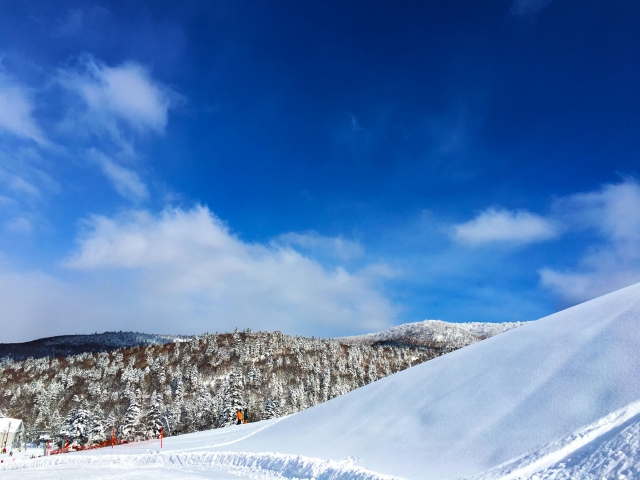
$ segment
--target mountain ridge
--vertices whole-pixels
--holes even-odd
[[[89,353],[109,352],[120,349],[189,341],[196,336],[190,335],[174,335],[123,331],[115,332],[108,331],[101,333],[64,335],[40,338],[26,342],[0,343],[0,359],[9,358],[18,361],[30,358],[52,358]],[[438,320],[426,320],[421,322],[414,322],[398,325],[384,331],[354,336],[332,338],[338,342],[350,344],[358,343],[371,345],[376,344],[394,344],[415,347],[431,347],[446,343],[453,348],[459,348],[502,332],[522,325],[526,322],[507,322],[501,323],[481,322],[457,323]]]
[[[152,334],[137,332],[127,332],[119,331],[88,334],[78,334],[44,337],[26,342],[8,343],[0,343],[0,359],[9,357],[15,360],[24,360],[28,358],[60,357],[88,353],[94,353],[107,352],[124,348],[131,348],[141,346],[158,345],[180,341],[188,341],[192,336],[176,335]]]
[[[447,343],[453,347],[459,348],[523,325],[528,322],[504,322],[500,323],[482,322],[476,322],[458,323],[439,320],[426,320],[419,322],[413,322],[395,326],[383,331],[354,336],[342,337],[335,339],[351,344],[359,343],[371,345],[389,343],[405,344],[415,346]]]

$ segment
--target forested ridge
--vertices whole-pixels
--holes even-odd
[[[438,356],[460,346],[441,343],[420,346],[348,344],[338,340],[298,337],[277,333],[245,331],[225,334],[206,334],[184,341],[53,358],[28,359],[17,361],[7,358],[0,361],[0,414],[23,419],[29,439],[35,440],[45,433],[60,442],[67,436],[72,444],[85,445],[110,439],[112,429],[116,430],[118,438],[129,441],[155,437],[162,426],[165,436],[227,426],[235,423],[237,409],[246,410],[249,422],[291,414],[335,397],[394,373]]]

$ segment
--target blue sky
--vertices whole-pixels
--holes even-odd
[[[492,2],[172,2],[4,2],[0,7],[0,313],[3,326],[0,341],[23,341],[47,335],[114,330],[193,334],[247,327],[318,336],[354,334],[433,317],[454,322],[532,320],[640,280],[640,29],[640,3],[631,1],[508,0]]]

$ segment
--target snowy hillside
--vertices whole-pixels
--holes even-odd
[[[84,335],[67,335],[44,338],[22,343],[0,344],[0,359],[7,357],[17,360],[22,360],[28,358],[58,357],[88,353],[109,352],[117,349],[130,348],[141,346],[160,345],[172,342],[189,340],[191,337],[172,335],[149,334],[134,332],[106,332]]]
[[[400,325],[381,332],[341,338],[340,340],[350,343],[376,344],[381,343],[399,343],[417,346],[421,345],[446,344],[456,348],[468,345],[511,329],[524,325],[525,322],[490,323],[486,322],[454,323],[437,320],[427,320],[420,322],[416,322]]]
[[[74,446],[102,443],[114,427],[123,440],[140,440],[153,437],[162,426],[166,435],[176,435],[235,424],[237,408],[242,409],[250,422],[291,414],[348,392],[383,377],[444,354],[453,348],[445,344],[429,347],[415,347],[404,345],[347,345],[336,341],[290,336],[278,333],[244,331],[225,334],[209,334],[193,337],[184,342],[142,346],[98,353],[85,353],[66,357],[14,360],[6,358],[0,361],[0,410],[25,422],[27,438],[35,440],[44,431],[57,441],[68,438]]]
[[[408,369],[281,420],[264,422],[170,438],[166,445],[173,449],[159,454],[157,442],[147,442],[100,452],[72,454],[5,466],[9,469],[26,467],[33,478],[89,478],[137,467],[141,478],[152,470],[155,478],[166,478],[179,472],[182,478],[230,478],[228,472],[248,478],[387,478],[391,476],[415,479],[499,479],[638,478],[640,439],[640,283],[536,321]],[[17,478],[26,471],[3,472],[3,478]]]

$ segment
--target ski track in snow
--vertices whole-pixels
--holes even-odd
[[[285,416],[264,422],[259,422],[251,425],[251,428],[247,428],[250,432],[245,432],[239,429],[235,429],[227,435],[218,435],[223,438],[217,442],[206,446],[212,448],[230,445],[241,441],[252,436],[281,421],[289,416]],[[203,445],[199,445],[191,448],[182,448],[181,451],[196,450],[201,450]]]
[[[476,476],[471,476],[468,480],[526,480],[603,479],[632,479],[640,477],[640,402],[634,402],[577,431],[567,438],[551,443],[536,451],[522,456],[505,463]]]
[[[355,480],[400,480],[399,477],[378,474],[353,464],[355,459],[346,459],[342,461],[325,460],[303,456],[272,453],[226,452],[193,452],[191,453],[161,453],[106,455],[97,454],[85,455],[70,454],[41,458],[2,466],[3,478],[23,478],[26,469],[30,476],[41,478],[58,478],[99,478],[106,473],[105,469],[110,471],[121,470],[124,475],[127,470],[136,470],[142,477],[144,469],[155,478],[163,478],[162,471],[172,478],[180,478],[179,472],[189,474],[190,469],[196,476],[207,477],[211,474],[218,478],[216,472],[226,472],[236,476],[254,479],[265,479],[269,478],[282,479]],[[9,476],[7,471],[18,475]]]
[[[327,460],[299,455],[284,454],[269,452],[244,452],[206,451],[237,443],[263,431],[288,417],[284,417],[267,421],[166,438],[164,452],[159,451],[158,440],[136,442],[119,446],[114,449],[107,448],[31,459],[21,458],[9,463],[0,464],[3,479],[23,478],[27,471],[30,478],[49,479],[87,479],[125,478],[131,480],[151,477],[155,479],[232,478],[245,478],[254,480],[273,479],[364,480],[402,480],[397,477],[377,473],[356,465],[357,458],[347,458],[341,461]]]

